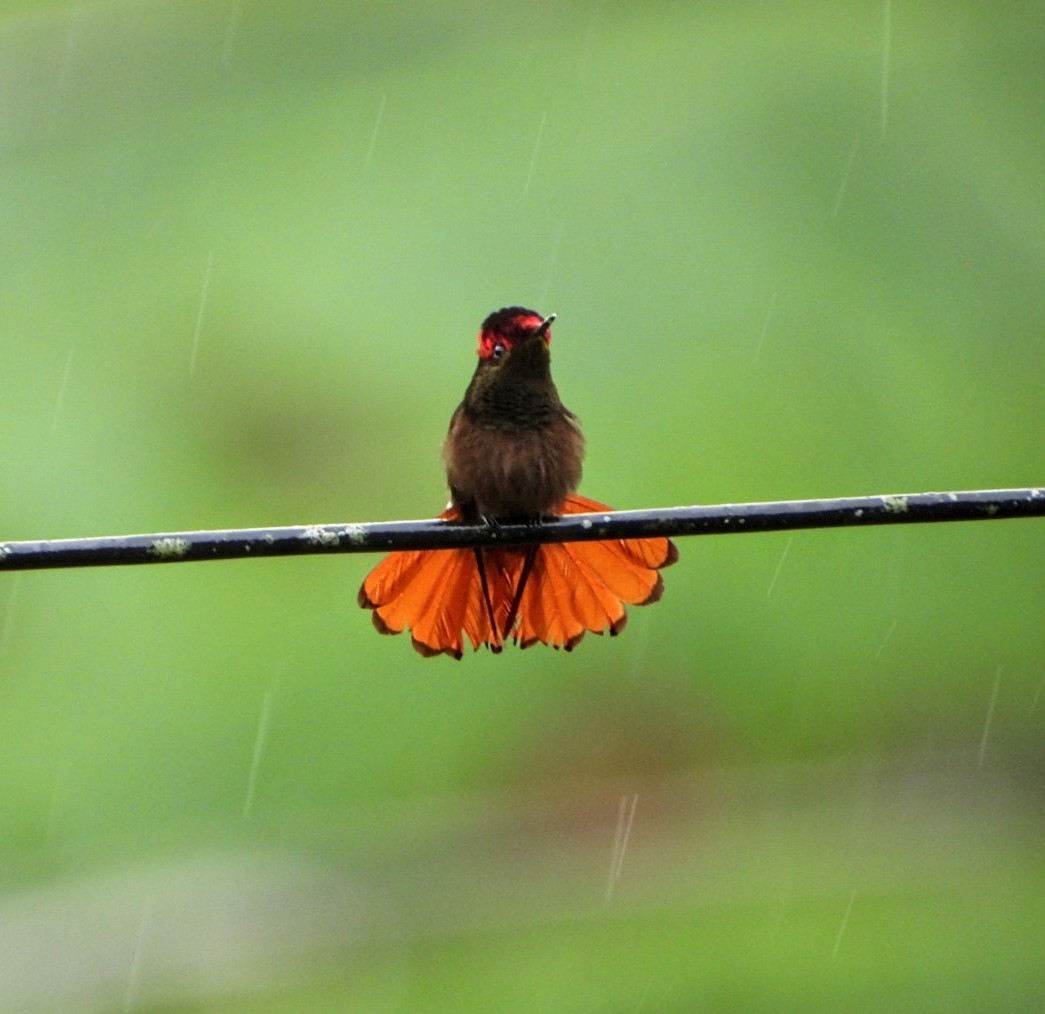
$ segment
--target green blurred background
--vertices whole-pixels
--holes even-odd
[[[444,503],[439,443],[474,365],[474,331],[488,311],[513,302],[556,313],[555,378],[589,436],[584,492],[624,508],[1045,483],[1045,7],[1040,3],[619,3],[5,2],[0,9],[0,300],[3,310],[1,537],[15,539],[432,516]],[[571,655],[539,649],[422,661],[404,638],[378,638],[354,597],[372,557],[335,557],[6,575],[0,583],[0,1010],[213,1011],[1017,1010],[1041,1003],[1045,889],[1041,793],[1045,764],[1045,541],[1039,520],[685,540],[661,605],[634,613],[620,640],[590,637]]]

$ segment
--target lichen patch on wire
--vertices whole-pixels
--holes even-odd
[[[155,539],[150,550],[151,554],[161,560],[176,560],[185,557],[190,549],[190,544],[185,538],[171,537]]]

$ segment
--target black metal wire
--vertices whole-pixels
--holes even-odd
[[[698,506],[609,512],[547,519],[538,524],[505,523],[493,526],[436,520],[403,521],[204,531],[0,543],[0,571],[174,562],[331,553],[352,553],[639,538],[653,536],[685,536],[835,527],[979,520],[1045,516],[1045,488],[1021,489],[887,495],[851,498]]]

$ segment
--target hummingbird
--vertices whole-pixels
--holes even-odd
[[[524,648],[540,642],[570,652],[587,632],[619,634],[627,621],[626,604],[645,605],[660,600],[664,585],[659,570],[678,560],[677,548],[665,537],[488,548],[404,551],[391,552],[368,574],[357,596],[360,607],[373,610],[373,624],[384,635],[410,629],[414,648],[425,657],[446,654],[461,659],[465,636],[475,650],[483,645],[498,653],[509,640]],[[611,508],[575,493],[582,474],[584,439],[576,416],[563,405],[551,374],[552,315],[545,317],[519,305],[492,312],[478,331],[478,364],[461,402],[453,414],[442,450],[451,502],[440,519],[491,524],[521,522],[537,525],[548,516],[608,512]]]

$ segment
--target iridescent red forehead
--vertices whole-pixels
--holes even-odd
[[[500,344],[510,348],[518,341],[530,334],[543,323],[544,318],[534,310],[516,306],[503,308],[490,314],[483,322],[478,333],[478,353],[481,358],[489,358],[493,353],[494,346]],[[546,343],[550,343],[551,335],[550,328],[546,328],[543,337]]]

